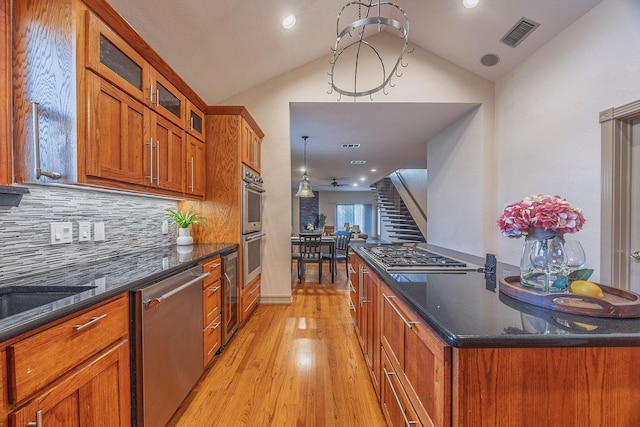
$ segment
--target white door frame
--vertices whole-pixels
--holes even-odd
[[[613,107],[600,113],[601,135],[602,186],[601,203],[601,249],[600,272],[601,282],[625,289],[630,289],[629,277],[630,263],[630,251],[629,242],[631,219],[631,130],[633,120],[640,118],[640,100],[617,107]]]

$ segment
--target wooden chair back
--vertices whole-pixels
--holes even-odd
[[[319,258],[321,255],[321,234],[305,234],[300,236],[301,240],[301,251],[304,258]]]

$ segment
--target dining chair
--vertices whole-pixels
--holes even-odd
[[[305,267],[307,263],[314,263],[318,264],[319,277],[317,281],[321,282],[322,276],[322,266],[321,237],[321,233],[315,233],[311,234],[305,234],[300,236],[301,241],[300,250],[300,254],[298,260],[298,278],[300,282],[305,272]]]
[[[325,225],[323,228],[323,233],[326,237],[335,233],[335,226],[333,225]]]
[[[349,253],[349,245],[350,241],[351,233],[347,231],[338,231],[336,234],[336,238],[333,258],[332,260],[331,254],[324,254],[322,255],[324,259],[330,259],[330,269],[333,269],[334,263],[337,268],[337,261],[345,259],[346,274],[348,279],[349,277],[348,259]]]

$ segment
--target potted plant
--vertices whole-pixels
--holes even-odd
[[[177,224],[179,228],[178,229],[179,236],[176,242],[179,245],[190,245],[193,243],[193,239],[190,235],[190,231],[188,227],[192,224],[204,223],[208,219],[191,208],[185,211],[181,209],[166,209],[165,218]]]

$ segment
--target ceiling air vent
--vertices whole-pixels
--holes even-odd
[[[360,144],[358,143],[349,144],[345,143],[346,144],[342,144],[342,148],[360,148]]]
[[[366,160],[352,160],[351,159],[350,164],[357,165],[361,165],[366,164]]]
[[[519,44],[529,35],[540,25],[534,21],[523,17],[523,18],[514,25],[500,41],[510,46],[515,48]]]

